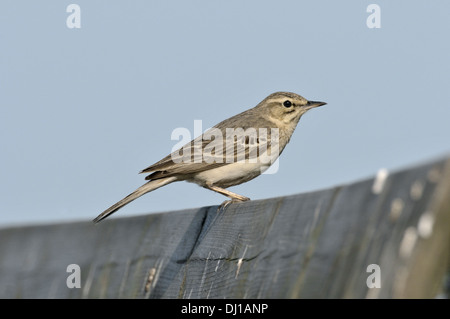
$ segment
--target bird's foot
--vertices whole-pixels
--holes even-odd
[[[250,199],[250,198],[240,195],[239,194],[240,198],[239,199],[237,198],[233,198],[229,200],[225,200],[218,208],[218,212],[225,210],[225,208],[229,205],[233,203],[237,203],[247,201],[251,200]]]

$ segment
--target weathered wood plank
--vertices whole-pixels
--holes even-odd
[[[449,263],[450,241],[450,159],[444,159],[389,174],[380,193],[373,191],[374,178],[315,192],[228,205],[224,210],[218,211],[218,206],[143,216],[111,219],[96,225],[86,222],[0,229],[0,298],[373,298],[434,297],[440,290]],[[78,264],[81,270],[81,288],[68,288],[66,267],[71,264]],[[366,282],[369,274],[366,267],[371,264],[379,265],[381,272],[381,288],[368,289]]]

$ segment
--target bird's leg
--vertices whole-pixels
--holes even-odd
[[[214,191],[231,198],[231,202],[236,201],[247,201],[251,199],[242,195],[237,194],[225,189],[215,186],[210,185],[206,185],[206,189],[207,188]]]
[[[215,186],[210,185],[206,185],[206,189],[207,188],[214,191],[231,198],[231,200],[227,200],[222,203],[218,208],[217,212],[220,212],[220,210],[224,210],[226,206],[234,202],[239,202],[246,201],[250,200],[250,198],[237,194],[222,188]]]

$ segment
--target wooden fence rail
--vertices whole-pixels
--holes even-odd
[[[450,157],[389,174],[378,173],[374,178],[319,191],[283,197],[252,201],[230,205],[219,211],[217,206],[142,216],[110,219],[95,226],[91,221],[0,229],[0,298],[413,298],[418,297],[433,298],[446,292],[443,285],[449,264],[450,242]]]

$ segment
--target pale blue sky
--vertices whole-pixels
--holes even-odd
[[[229,190],[257,199],[307,192],[369,177],[383,167],[394,170],[450,153],[450,91],[449,86],[450,64],[450,1],[236,1],[73,1],[1,1],[0,6],[0,197],[1,203],[0,226],[91,219],[142,184],[144,176],[136,173],[169,153],[176,142],[171,140],[171,133],[177,126],[193,130],[194,120],[202,120],[204,129],[255,105],[269,94],[279,90],[296,92],[311,100],[327,101],[328,105],[312,110],[302,118],[290,143],[282,154],[279,171],[273,175],[265,175]],[[144,196],[119,211],[114,217],[221,204],[225,197],[192,184],[183,182],[171,184]],[[366,25],[367,5],[377,3],[381,9],[381,29],[369,29]],[[81,29],[68,29],[66,8],[72,2],[81,7]]]

